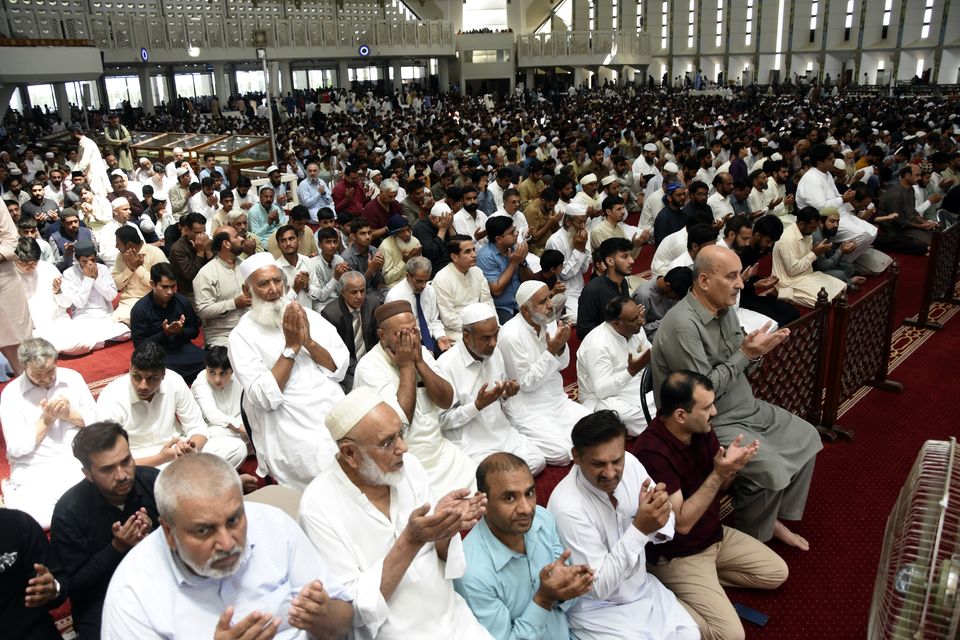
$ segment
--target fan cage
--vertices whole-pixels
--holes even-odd
[[[875,585],[868,635],[871,640],[893,639],[904,640],[957,638],[959,608],[957,604],[958,583],[960,579],[960,462],[957,458],[956,439],[948,441],[927,441],[922,447],[887,522],[884,544]]]

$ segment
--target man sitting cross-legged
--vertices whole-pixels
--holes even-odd
[[[561,540],[571,549],[573,562],[586,564],[596,569],[592,588],[567,612],[572,636],[580,640],[644,639],[698,640],[700,636],[696,623],[669,590],[647,571],[646,546],[668,542],[674,536],[675,518],[664,484],[653,481],[641,463],[631,454],[625,452],[626,429],[614,411],[602,410],[577,421],[572,433],[574,466],[553,492],[547,507],[555,517]]]
[[[570,637],[565,612],[582,595],[590,590],[593,584],[594,571],[587,565],[569,564],[570,551],[563,548],[553,515],[545,508],[537,506],[534,479],[525,462],[509,452],[493,453],[481,462],[477,471],[477,487],[488,496],[485,514],[464,542],[467,565],[466,573],[455,581],[455,589],[465,599],[477,618],[495,638],[527,638],[531,640],[565,639]]]
[[[737,473],[753,458],[760,446],[758,439],[745,445],[741,434],[724,450],[713,431],[711,421],[716,414],[713,386],[708,377],[695,372],[681,371],[669,375],[660,389],[660,414],[640,436],[635,446],[636,455],[648,472],[665,485],[676,517],[676,532],[672,541],[649,548],[650,571],[675,593],[697,622],[704,640],[738,640],[744,638],[744,629],[723,588],[733,586],[767,589],[777,588],[785,581],[788,571],[785,562],[767,546],[746,533],[720,525],[720,495],[732,482]]]
[[[444,640],[453,636],[461,640],[484,640],[491,638],[453,587],[453,579],[463,574],[465,562],[459,531],[472,527],[482,515],[486,500],[482,493],[473,496],[463,487],[436,498],[426,471],[407,450],[404,427],[390,392],[382,396],[370,387],[358,387],[334,405],[324,422],[339,450],[335,460],[307,488],[300,503],[300,524],[354,604],[356,637],[383,640]]]
[[[129,373],[108,384],[99,396],[97,403],[98,420],[118,423],[128,432],[132,454],[139,465],[162,467],[183,455],[201,450],[221,456],[236,468],[246,457],[246,445],[239,435],[210,436],[200,409],[182,377],[166,369],[164,348],[153,342],[144,342],[134,349]]]

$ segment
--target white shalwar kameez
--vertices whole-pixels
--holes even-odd
[[[698,626],[673,593],[646,569],[645,545],[649,542],[660,543],[668,541],[674,537],[675,517],[672,511],[665,526],[652,535],[646,535],[634,526],[632,521],[638,509],[642,484],[649,476],[641,463],[631,453],[626,453],[622,479],[612,494],[618,503],[615,507],[608,495],[591,484],[575,465],[554,490],[547,507],[555,517],[561,541],[572,551],[571,562],[586,564],[596,571],[593,587],[566,612],[571,633],[577,640],[695,640],[701,637]]]
[[[94,194],[105,197],[112,191],[108,177],[108,168],[100,150],[95,141],[83,135],[79,141],[79,156],[75,170],[82,171],[85,175],[87,183]]]
[[[487,640],[491,636],[476,619],[465,601],[453,589],[453,580],[465,573],[466,561],[459,533],[451,539],[445,563],[437,555],[434,542],[425,544],[409,566],[388,602],[383,597],[380,588],[385,557],[403,532],[412,511],[427,503],[434,505],[436,501],[428,474],[412,454],[404,457],[403,477],[399,484],[390,488],[390,517],[385,516],[347,477],[338,463],[332,464],[307,487],[300,502],[300,524],[333,575],[343,586],[354,607],[354,637],[360,640],[446,640],[452,637],[462,640]]]
[[[564,258],[558,278],[566,285],[566,297],[565,314],[558,312],[558,316],[567,315],[571,323],[576,323],[577,319],[579,298],[585,285],[584,275],[592,265],[591,254],[588,240],[585,251],[580,251],[574,247],[570,231],[566,229],[561,229],[551,235],[545,244],[545,248],[559,251],[563,254]]]
[[[42,337],[54,345],[58,352],[68,355],[79,355],[88,353],[97,348],[102,348],[104,340],[99,326],[112,328],[114,323],[110,321],[100,322],[85,320],[74,320],[66,312],[73,305],[70,292],[64,289],[62,280],[59,294],[53,293],[53,282],[62,276],[58,269],[50,263],[40,261],[33,272],[19,274],[34,326],[33,337]],[[104,333],[120,333],[114,328]]]
[[[311,338],[327,350],[337,367],[333,372],[314,362],[306,348],[301,348],[295,357],[293,367],[286,386],[281,390],[271,371],[285,348],[284,332],[278,327],[267,327],[257,323],[250,314],[244,315],[229,336],[228,352],[234,374],[244,391],[243,405],[252,433],[252,439],[262,473],[269,473],[282,485],[289,486],[300,491],[327,466],[333,463],[337,448],[323,422],[331,407],[344,395],[339,383],[345,376],[349,361],[349,353],[333,326],[312,309],[304,308],[309,324]]]
[[[501,353],[496,348],[490,357],[480,360],[473,357],[462,341],[457,343],[437,359],[438,369],[454,388],[454,401],[450,408],[441,412],[441,424],[448,438],[459,443],[461,447],[475,462],[479,463],[492,453],[504,451],[517,455],[527,463],[532,473],[536,474],[544,469],[546,462],[539,448],[513,427],[504,412],[503,407],[512,402],[513,398],[500,398],[481,410],[474,404],[480,389],[485,383],[490,390],[494,385],[508,380]]]
[[[48,390],[33,384],[26,375],[19,376],[7,385],[0,396],[0,417],[10,468],[10,477],[1,484],[6,508],[19,509],[29,514],[45,528],[50,526],[54,506],[64,492],[83,478],[80,462],[73,456],[71,444],[79,428],[66,420],[56,419],[38,445],[36,441],[36,425],[43,413],[40,403],[62,397],[69,401],[71,410],[79,412],[87,426],[96,421],[96,407],[91,393],[82,376],[74,370],[57,367],[55,380]]]
[[[617,412],[631,436],[637,436],[648,426],[641,405],[641,386],[643,370],[632,376],[627,372],[628,354],[637,357],[652,346],[642,330],[628,339],[615,330],[609,322],[604,322],[589,333],[581,343],[577,355],[577,370],[580,402],[590,411],[613,410]],[[654,394],[650,390],[646,405],[655,411]]]
[[[405,441],[411,454],[421,463],[429,476],[431,487],[436,494],[441,496],[456,489],[474,488],[477,463],[452,441],[443,436],[438,408],[430,399],[425,387],[420,385],[419,374],[414,413]],[[354,377],[354,387],[369,386],[376,390],[380,396],[391,403],[404,423],[408,423],[407,417],[399,406],[396,397],[400,382],[399,370],[390,360],[381,345],[377,344],[364,355],[356,365]],[[421,346],[424,362],[436,372],[438,368],[432,355]]]
[[[79,262],[75,261],[73,265],[63,272],[61,290],[69,298],[72,305],[71,315],[73,326],[82,326],[82,330],[91,340],[95,339],[97,343],[109,341],[124,341],[130,338],[130,330],[127,325],[113,321],[113,300],[118,296],[118,290],[109,269],[105,265],[97,263],[97,278],[87,277],[83,272]]]
[[[795,202],[798,210],[810,205],[819,211],[828,206],[836,207],[840,213],[840,220],[837,232],[832,241],[837,244],[853,240],[857,247],[850,253],[843,256],[846,261],[853,262],[869,249],[877,236],[877,227],[857,216],[850,205],[844,202],[831,175],[822,172],[812,167],[803,176],[798,183]]]
[[[553,335],[557,330],[556,324],[552,322],[538,335],[522,315],[518,314],[502,326],[499,336],[498,348],[502,354],[507,375],[519,383],[520,391],[504,408],[509,421],[540,449],[549,465],[564,465],[570,463],[572,443],[570,434],[575,423],[591,411],[568,398],[564,390],[561,372],[570,364],[570,350],[567,346],[559,356],[555,356],[546,349],[546,334]]]
[[[243,425],[241,413],[242,388],[234,377],[222,388],[215,387],[208,381],[206,372],[202,372],[191,386],[191,391],[197,403],[208,426],[208,430],[211,435],[237,437],[242,439],[238,431],[231,429],[231,425],[238,429],[243,430]]]

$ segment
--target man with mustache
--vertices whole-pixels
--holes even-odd
[[[200,453],[181,458],[158,475],[154,490],[162,529],[154,532],[139,544],[115,572],[106,596],[103,615],[103,638],[196,638],[201,628],[208,638],[281,638],[287,640],[343,637],[351,627],[353,610],[348,597],[296,524],[277,508],[256,503],[244,504],[239,475],[226,463],[214,456]]]
[[[137,465],[131,453],[126,431],[117,423],[99,422],[88,425],[79,431],[73,442],[73,455],[81,462],[84,479],[65,492],[55,506],[51,527],[51,543],[58,559],[58,574],[69,584],[74,628],[81,638],[99,638],[103,603],[111,577],[125,556],[157,526],[158,516],[153,488],[159,471],[153,467]]]
[[[570,461],[570,431],[577,420],[588,413],[587,409],[567,397],[560,374],[570,363],[570,352],[567,345],[573,325],[557,320],[552,303],[550,290],[543,282],[531,280],[520,285],[516,297],[519,313],[503,325],[499,333],[499,349],[503,357],[507,377],[519,383],[520,390],[510,401],[508,416],[517,429],[541,450],[548,464],[563,465]]]
[[[347,596],[354,600],[357,638],[441,640],[452,636],[465,640],[489,640],[490,634],[479,624],[462,597],[454,591],[453,579],[464,574],[465,559],[459,531],[471,528],[483,514],[487,497],[462,487],[446,493],[438,501],[433,496],[435,486],[415,456],[407,453],[407,428],[395,409],[390,394],[382,395],[370,387],[359,386],[333,406],[324,423],[338,449],[336,460],[310,484],[300,503],[300,523],[337,580],[343,583]],[[413,425],[409,438],[414,441],[417,425]]]
[[[349,365],[349,353],[333,326],[317,313],[289,299],[283,274],[270,253],[264,252],[249,257],[237,266],[243,293],[250,296],[252,306],[229,335],[228,342],[230,360],[237,379],[244,390],[243,408],[247,416],[260,466],[282,484],[301,490],[332,461],[337,447],[319,423],[343,393],[340,386]]]

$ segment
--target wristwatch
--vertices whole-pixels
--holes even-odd
[[[296,352],[290,347],[286,347],[282,352],[282,357],[292,360],[296,358]]]

